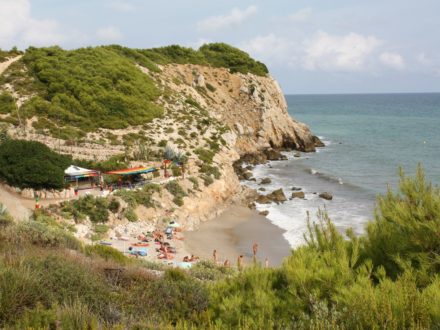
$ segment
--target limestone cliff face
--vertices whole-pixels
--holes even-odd
[[[163,76],[169,78],[169,87],[174,90],[189,95],[202,105],[215,117],[228,125],[236,134],[235,148],[240,154],[253,153],[268,147],[294,149],[304,151],[315,151],[315,145],[320,143],[318,139],[314,137],[306,125],[296,121],[288,115],[286,101],[279,85],[272,77],[263,77],[250,74],[232,74],[226,69],[212,68],[193,65],[170,65],[163,68]]]

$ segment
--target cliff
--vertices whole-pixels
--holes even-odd
[[[163,76],[169,79],[168,87],[175,91],[188,94],[209,111],[211,115],[228,125],[234,132],[236,136],[234,147],[240,154],[257,152],[263,149],[271,147],[292,149],[309,152],[315,150],[315,144],[319,142],[312,134],[307,126],[291,118],[287,111],[287,104],[283,93],[278,83],[271,76],[258,76],[253,74],[231,73],[228,69],[207,67],[195,65],[169,65],[163,68]]]

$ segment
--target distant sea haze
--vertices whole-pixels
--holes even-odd
[[[311,130],[323,140],[327,146],[316,153],[302,154],[302,158],[296,158],[289,154],[289,160],[284,162],[272,162],[270,166],[264,165],[258,166],[254,172],[257,178],[269,177],[273,180],[266,190],[282,187],[287,197],[291,196],[293,186],[302,188],[306,194],[306,200],[294,199],[280,205],[258,206],[258,210],[269,210],[269,218],[273,223],[286,230],[285,236],[293,247],[304,243],[303,236],[306,229],[306,214],[308,210],[313,220],[318,209],[325,207],[334,223],[342,231],[351,227],[358,233],[362,233],[366,222],[373,217],[375,195],[386,192],[388,186],[396,188],[398,180],[398,170],[401,166],[407,175],[414,175],[416,167],[420,162],[423,166],[428,180],[437,185],[440,185],[440,94],[362,94],[360,95],[286,95],[290,116],[310,126]],[[335,198],[331,201],[325,201],[317,196],[324,191],[331,192]],[[250,183],[255,189],[260,186]]]

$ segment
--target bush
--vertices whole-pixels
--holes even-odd
[[[15,101],[13,97],[10,93],[6,92],[2,92],[0,95],[0,114],[6,114],[11,113],[15,110],[16,106],[15,105]]]
[[[164,47],[145,50],[137,50],[152,61],[162,65],[171,63],[186,64],[188,63],[209,66],[229,68],[232,73],[238,72],[245,73],[251,73],[262,76],[267,75],[268,71],[265,65],[253,59],[246,53],[236,48],[223,43],[214,43],[204,45],[197,51],[190,48],[186,48],[175,45]]]
[[[98,244],[93,244],[95,245],[87,245],[84,250],[85,254],[89,256],[98,256],[106,260],[107,261],[113,261],[118,263],[119,264],[128,264],[131,260],[128,258],[121,252],[112,247]]]
[[[176,205],[181,206],[183,205],[183,197],[187,196],[187,195],[181,186],[175,181],[171,181],[165,185],[165,187],[174,197],[173,201]]]
[[[194,150],[194,153],[197,154],[199,159],[206,164],[210,165],[213,161],[213,157],[215,156],[215,152],[212,151],[207,149],[199,148]]]
[[[216,88],[212,85],[208,83],[206,83],[206,88],[211,92],[215,92],[216,90]]]
[[[218,167],[205,164],[203,164],[200,169],[201,172],[209,176],[213,175],[215,179],[219,179],[221,176],[220,172],[218,168]]]
[[[15,320],[25,309],[35,307],[39,301],[44,300],[46,288],[41,285],[40,279],[31,268],[26,266],[12,267],[3,265],[0,269],[0,324],[4,325],[6,323]]]
[[[105,198],[99,197],[95,197],[88,195],[71,202],[64,202],[62,205],[63,211],[72,214],[72,215],[76,221],[83,220],[87,215],[92,223],[103,223],[108,221],[109,214],[108,210],[109,206],[109,201]]]
[[[69,165],[71,161],[69,157],[55,153],[43,144],[35,141],[13,140],[7,139],[0,146],[0,178],[3,178],[10,185],[22,188],[47,189],[60,189],[64,187],[64,171]]]
[[[193,189],[198,190],[199,188],[199,183],[196,177],[190,177],[187,179],[193,183]]]
[[[206,175],[202,175],[201,177],[203,181],[205,186],[208,186],[212,184],[213,182],[214,184],[214,179],[210,176]]]
[[[161,186],[156,184],[148,184],[143,186],[141,190],[121,190],[116,193],[117,196],[121,197],[124,201],[128,203],[130,207],[135,207],[139,205],[142,205],[148,208],[150,207],[154,207],[155,205],[154,201],[152,197],[155,192],[161,192]]]
[[[367,236],[365,240],[366,257],[371,258],[375,267],[383,266],[389,275],[395,278],[405,270],[405,264],[409,263],[413,268],[428,274],[438,274],[440,270],[439,256],[440,252],[439,236],[440,220],[440,189],[426,183],[423,169],[419,165],[415,178],[407,178],[401,170],[400,174],[399,192],[394,193],[389,189],[386,195],[378,197],[378,210],[375,214],[375,221],[370,223],[367,227]]]
[[[234,269],[221,266],[218,266],[213,263],[209,261],[201,261],[192,266],[189,272],[189,274],[192,276],[201,280],[217,281],[225,278],[234,274]]]
[[[203,284],[199,281],[190,277],[183,272],[178,270],[167,270],[163,278],[147,282],[141,283],[133,289],[130,295],[130,300],[129,305],[132,305],[136,313],[143,313],[147,312],[150,316],[155,316],[160,320],[168,320],[168,322],[175,322],[182,319],[187,320],[196,319],[198,315],[206,310],[208,306],[208,293]]]
[[[133,208],[129,207],[124,211],[124,215],[128,221],[133,222],[134,222],[138,221],[138,217]]]
[[[33,221],[25,221],[13,226],[7,227],[0,237],[0,240],[6,242],[12,246],[20,248],[24,246],[31,245],[48,248],[57,248],[62,247],[70,249],[79,250],[82,248],[82,244],[74,237],[70,234],[59,228],[55,228],[47,225],[46,224]]]
[[[119,211],[120,207],[120,203],[117,199],[113,198],[111,200],[110,198],[108,209],[113,213],[117,213]]]

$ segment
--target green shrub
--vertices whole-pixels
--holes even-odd
[[[175,181],[171,181],[165,185],[165,189],[167,189],[174,197],[173,201],[176,205],[181,206],[183,205],[183,197],[187,196],[187,195],[181,186]]]
[[[203,181],[205,186],[208,186],[212,184],[213,182],[214,184],[214,179],[210,176],[206,175],[202,175],[201,177]]]
[[[194,153],[197,154],[199,159],[203,162],[207,164],[211,164],[215,155],[215,152],[212,151],[207,149],[199,148],[194,150]]]
[[[268,69],[263,63],[256,61],[243,51],[223,43],[204,44],[199,50],[204,56],[209,64],[215,67],[220,67],[229,68],[232,73],[239,72],[244,74],[251,73],[261,76],[266,76],[268,73]]]
[[[110,246],[108,246],[97,244],[93,244],[95,245],[86,245],[84,250],[85,254],[89,256],[93,256],[95,255],[100,257],[108,261],[113,261],[118,263],[119,264],[128,264],[131,260],[127,257],[121,252]]]
[[[6,92],[1,92],[0,95],[0,114],[6,114],[11,113],[15,110],[16,106],[15,105],[15,101],[13,97],[10,93]]]
[[[72,202],[64,202],[62,205],[63,211],[72,214],[75,220],[83,220],[87,215],[92,223],[100,223],[107,222],[109,215],[108,209],[109,207],[109,201],[105,198],[100,197],[96,197],[96,198],[91,195],[87,195],[76,200]]]
[[[70,249],[79,250],[82,248],[82,244],[74,237],[69,233],[62,229],[46,225],[46,224],[34,221],[25,221],[13,226],[9,226],[2,234],[0,240],[4,241],[12,246],[20,248],[24,246],[31,245],[48,248],[57,248],[62,247]]]
[[[200,173],[201,172],[209,176],[213,175],[215,179],[219,179],[221,175],[220,171],[219,171],[218,167],[205,164],[203,164],[200,169]]]
[[[142,205],[148,208],[150,207],[154,207],[155,205],[153,198],[153,194],[161,191],[161,186],[154,184],[148,184],[143,186],[141,190],[120,190],[115,194],[120,197],[124,200],[124,201],[128,203],[130,207],[135,207],[139,205]]]
[[[110,198],[108,209],[113,213],[117,213],[119,211],[120,207],[120,203],[117,199],[113,198],[111,200]]]
[[[206,88],[211,92],[215,92],[216,90],[216,88],[212,85],[208,83],[206,83]]]
[[[55,153],[43,144],[35,141],[13,140],[8,139],[3,142],[0,147],[0,178],[4,179],[9,185],[25,188],[31,188],[40,189],[44,188],[51,189],[60,189],[64,187],[64,170],[69,166],[71,161],[69,157]]]
[[[194,190],[198,190],[199,188],[199,183],[196,177],[190,177],[187,179],[193,183],[193,188]]]
[[[175,322],[182,319],[189,320],[196,319],[198,315],[206,310],[208,306],[208,293],[202,282],[190,277],[180,270],[166,270],[164,277],[160,279],[142,283],[132,289],[128,305],[132,305],[136,313],[145,313],[146,310],[150,316],[155,316],[162,320],[168,320],[168,322]]]
[[[92,265],[75,258],[68,255],[50,253],[46,255],[36,256],[30,256],[23,261],[24,266],[30,267],[37,278],[40,285],[45,288],[45,299],[49,302],[61,304],[66,302],[78,300],[89,307],[94,314],[105,320],[114,321],[115,295],[107,288],[105,279],[103,275],[91,267]]]
[[[171,63],[186,64],[196,64],[200,65],[229,68],[232,73],[238,72],[245,73],[251,73],[262,76],[267,75],[268,71],[266,66],[260,62],[254,60],[246,53],[236,48],[223,43],[204,44],[198,51],[188,48],[175,45],[138,51],[152,61],[162,65]]]
[[[209,261],[200,261],[191,267],[189,274],[192,276],[201,280],[217,281],[218,280],[224,279],[234,274],[234,269],[221,266],[218,266],[213,263]]]
[[[440,188],[426,183],[423,168],[419,167],[415,178],[406,177],[402,170],[400,174],[399,192],[394,193],[390,190],[383,196],[379,197],[377,201],[379,211],[375,213],[375,220],[367,225],[367,235],[365,240],[366,256],[371,259],[376,267],[383,266],[389,275],[395,278],[405,270],[405,263],[410,263],[413,268],[429,274],[438,274],[440,270],[440,248],[438,235],[440,226]],[[426,281],[422,277],[420,281]]]
[[[44,301],[46,288],[41,285],[40,279],[31,268],[23,265],[16,267],[5,266],[3,264],[0,270],[0,324],[3,325],[8,322],[13,321],[18,317],[28,308],[32,308],[36,306],[39,301]]]
[[[129,207],[125,209],[124,214],[124,215],[128,221],[133,222],[134,222],[138,221],[138,217],[133,208]]]

